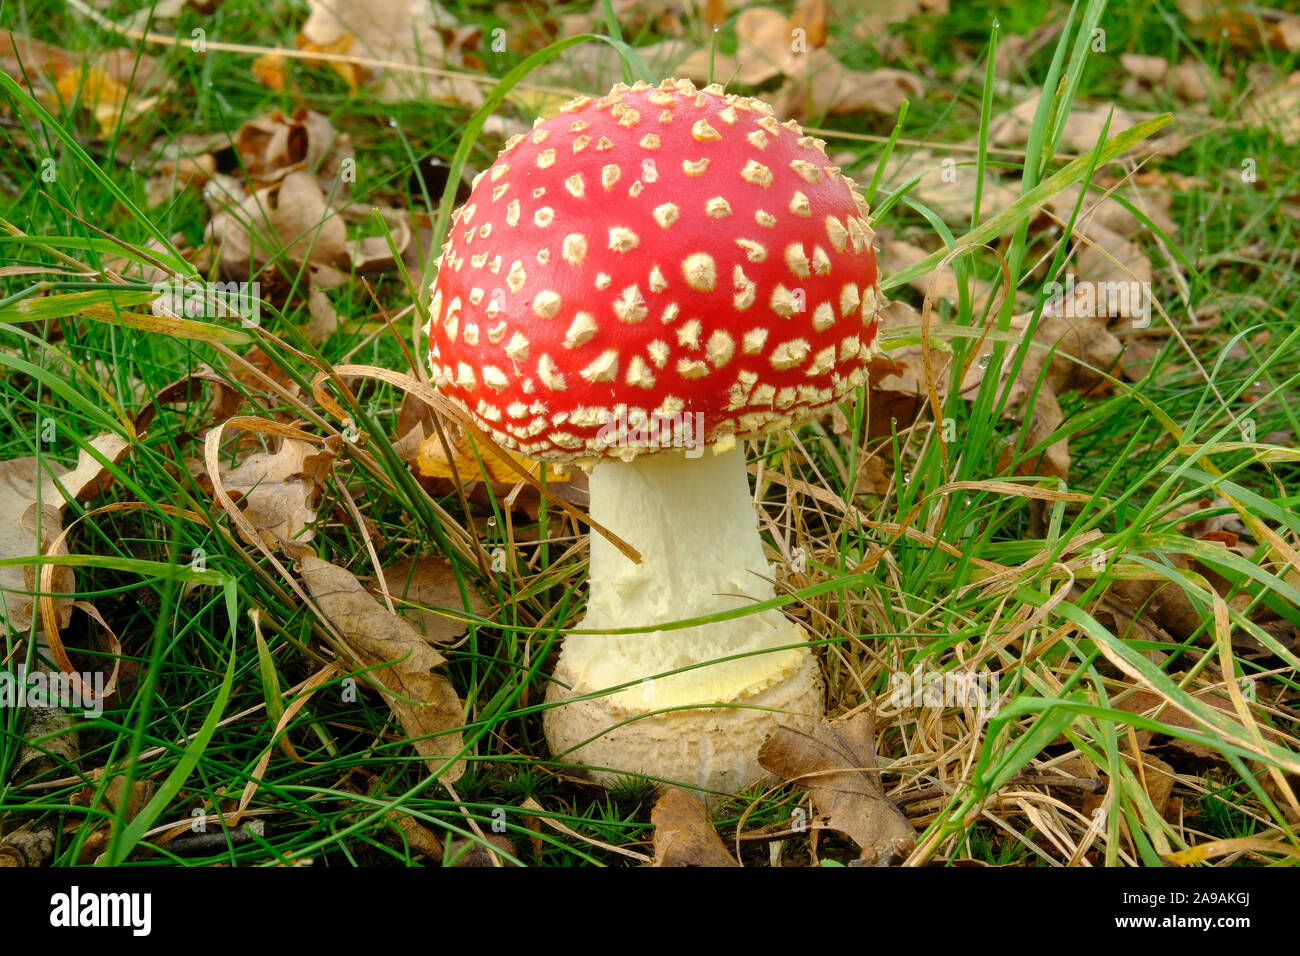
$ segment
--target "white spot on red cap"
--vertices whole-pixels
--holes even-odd
[[[590,383],[614,381],[617,377],[618,363],[618,350],[610,349],[603,352],[578,374]]]
[[[688,255],[683,261],[682,270],[688,285],[695,290],[705,292],[712,291],[716,285],[716,268],[713,258],[709,254],[700,252]]]
[[[763,328],[754,328],[747,332],[742,337],[742,351],[746,354],[757,354],[761,352],[766,342],[769,333],[767,329]]]
[[[537,209],[534,214],[534,222],[537,227],[542,228],[548,227],[554,218],[554,210],[549,206],[542,206]]]
[[[527,279],[527,274],[524,268],[521,260],[514,260],[511,265],[506,280],[507,284],[514,293],[519,293],[522,289]]]
[[[700,336],[702,329],[699,319],[692,318],[677,328],[676,334],[679,345],[693,350],[700,348]]]
[[[567,331],[563,344],[568,348],[576,348],[588,342],[599,329],[591,313],[581,311],[576,314]]]
[[[710,162],[709,158],[705,157],[694,161],[682,160],[682,166],[684,174],[689,177],[697,177],[702,175],[706,172]]]
[[[661,228],[666,229],[670,226],[678,219],[679,213],[679,209],[676,204],[669,202],[656,207],[652,215]]]
[[[669,344],[661,340],[652,340],[646,348],[651,360],[657,368],[662,369],[665,365],[670,354],[670,349]]]
[[[789,165],[804,181],[810,184],[815,184],[819,182],[821,178],[821,173],[818,167],[813,163],[806,160],[797,159],[791,161]]]
[[[811,218],[811,206],[807,196],[803,192],[796,190],[793,195],[789,205],[789,209],[791,213],[802,218]]]
[[[653,389],[656,379],[648,364],[639,356],[635,356],[628,365],[625,380],[628,385],[648,389]]]
[[[536,160],[536,164],[539,168],[546,169],[554,164],[556,157],[556,152],[554,148],[548,148],[538,153]]]
[[[532,303],[532,309],[539,318],[546,319],[552,319],[557,315],[561,304],[561,296],[553,290],[544,290],[537,293]]]
[[[693,124],[691,132],[694,139],[698,141],[722,140],[720,134],[704,119],[700,119]]]
[[[828,275],[831,270],[831,262],[825,250],[820,246],[815,246],[812,258],[812,264],[813,272],[818,275]]]
[[[609,241],[608,248],[612,251],[623,253],[630,251],[639,245],[639,237],[632,230],[625,227],[611,227],[609,231]]]
[[[805,375],[810,377],[823,375],[832,370],[835,360],[835,347],[831,345],[824,348],[816,353],[812,361],[805,370]]]
[[[741,248],[746,254],[748,261],[757,263],[765,260],[767,255],[766,247],[755,241],[748,239],[735,239],[735,244]]]
[[[735,290],[733,297],[733,307],[738,312],[746,310],[754,304],[756,297],[756,284],[746,276],[741,266],[737,264],[733,270],[733,283]]]
[[[830,242],[837,253],[844,253],[849,235],[848,231],[838,218],[833,215],[828,215],[825,220],[826,231]]]
[[[564,390],[566,386],[564,378],[549,355],[545,354],[539,357],[537,369],[539,379],[552,391]]]
[[[708,374],[708,368],[703,360],[695,359],[680,359],[677,364],[676,369],[677,373],[682,377],[688,379],[695,379],[700,378]]]
[[[612,304],[613,310],[620,321],[631,324],[642,321],[648,313],[648,308],[640,291],[636,285],[631,285],[624,289]]]
[[[720,368],[727,364],[734,353],[735,343],[731,335],[723,329],[715,329],[707,341],[707,352],[710,360],[715,368]]]
[[[784,260],[790,271],[800,278],[808,278],[811,274],[810,265],[804,247],[802,243],[795,242],[787,245],[784,251]]]
[[[792,368],[802,363],[807,357],[811,347],[805,339],[797,338],[779,344],[772,351],[769,357],[770,363],[775,370],[783,371]]]
[[[861,300],[857,285],[853,283],[847,283],[841,290],[839,302],[841,316],[847,318],[853,311],[857,309]]]
[[[834,311],[830,303],[824,302],[818,305],[813,311],[812,316],[812,322],[815,330],[819,332],[823,331],[833,325],[835,321]]]
[[[582,198],[584,191],[584,182],[581,174],[574,174],[565,181],[566,190],[575,198]]]
[[[790,318],[799,310],[796,299],[794,294],[782,284],[778,283],[774,288],[769,301],[770,308],[778,314],[786,318]]]
[[[562,256],[565,262],[576,266],[581,265],[585,258],[587,251],[587,240],[584,234],[578,233],[570,233],[564,237],[562,248]]]
[[[731,215],[732,211],[730,206],[724,197],[720,196],[715,196],[707,201],[705,207],[706,214],[711,218],[720,218]]]
[[[747,182],[765,188],[771,184],[773,178],[771,170],[766,166],[750,158],[741,172],[741,177]]]

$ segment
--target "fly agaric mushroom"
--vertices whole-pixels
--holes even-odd
[[[824,712],[822,678],[803,629],[774,609],[704,624],[623,635],[606,632],[713,615],[774,597],[747,478],[742,440],[793,426],[842,399],[865,380],[881,304],[867,206],[815,139],[759,101],[671,79],[658,86],[619,84],[603,99],[579,97],[527,134],[512,138],[454,215],[430,304],[430,359],[436,385],[503,446],[533,458],[592,466],[590,516],[640,551],[637,565],[601,536],[591,535],[588,610],[578,633],[565,638],[543,723],[553,753],[591,768],[602,783],[633,772],[729,794],[764,777],[757,748],[778,723],[812,723]]]

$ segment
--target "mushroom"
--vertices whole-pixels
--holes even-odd
[[[743,440],[794,426],[846,397],[865,380],[881,305],[867,205],[825,153],[823,142],[776,118],[768,104],[677,79],[656,86],[619,84],[604,98],[577,97],[528,133],[511,139],[454,216],[430,300],[430,360],[436,385],[502,445],[524,456],[590,467],[590,516],[640,552],[637,565],[598,533],[591,536],[588,608],[578,632],[567,635],[547,696],[544,730],[553,752],[607,784],[624,774],[645,775],[728,795],[765,777],[756,751],[778,724],[808,725],[824,714],[823,679],[804,630],[775,608],[697,624],[616,635],[618,629],[664,625],[738,609],[775,597],[749,487]]]

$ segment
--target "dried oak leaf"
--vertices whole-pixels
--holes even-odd
[[[67,501],[91,497],[100,492],[107,480],[105,468],[88,451],[82,450],[75,467],[67,468],[45,461],[42,468],[36,457],[0,461],[0,558],[21,558],[42,555],[62,530],[61,513]],[[37,614],[34,594],[38,569],[36,565],[0,566],[0,625],[6,623],[20,633],[28,630]],[[89,444],[107,460],[116,463],[126,452],[128,444],[116,435],[105,433],[92,439]],[[54,570],[52,590],[70,596],[75,590],[75,576],[72,567],[60,566]],[[72,607],[72,597],[54,598],[60,629],[68,625]]]
[[[241,509],[267,546],[276,550],[286,543],[305,544],[314,538],[315,505],[320,489],[332,466],[333,454],[312,444],[294,439],[283,439],[275,452],[256,452],[248,456],[237,467],[220,473],[226,492],[242,494]],[[247,543],[253,544],[240,529],[239,534]]]
[[[665,789],[653,808],[651,818],[655,830],[653,838],[654,867],[680,867],[693,866],[716,867],[735,867],[740,866],[726,849],[718,835],[703,805],[680,788],[673,787]]]
[[[761,747],[757,758],[763,768],[808,791],[818,814],[828,826],[857,843],[862,851],[861,857],[883,865],[906,856],[914,846],[915,831],[897,806],[885,796],[879,781],[873,719],[865,712],[848,719],[824,720],[811,734],[781,726]]]
[[[433,671],[447,661],[407,619],[389,612],[368,593],[352,573],[310,554],[299,559],[299,570],[308,589],[320,609],[343,638],[348,649],[369,680],[381,686],[388,703],[431,771],[437,773],[448,758],[462,748],[463,704],[447,679]],[[460,778],[466,765],[462,758],[442,772],[441,778],[451,783]]]
[[[42,865],[52,856],[54,845],[54,835],[52,830],[45,829],[34,831],[17,831],[9,834],[0,841],[0,868],[38,867]]]
[[[384,569],[384,575],[390,594],[401,615],[412,621],[427,639],[442,643],[453,641],[465,634],[467,626],[459,620],[427,609],[440,608],[463,612],[463,603],[455,576],[448,561],[440,556],[431,555],[416,559],[406,558]],[[482,618],[490,607],[472,586],[467,584],[472,613]],[[368,588],[373,593],[379,594],[378,582]]]
[[[1053,433],[1065,419],[1058,397],[1069,391],[1089,392],[1106,382],[1102,374],[1116,365],[1123,346],[1107,329],[1107,317],[1092,314],[1096,306],[1089,306],[1081,292],[1070,299],[1063,299],[1052,311],[1062,313],[1042,316],[1031,338],[1024,338],[1032,315],[1024,314],[1011,317],[1010,330],[1021,334],[1024,357],[1015,382],[1011,384],[1006,409],[1008,413],[1032,397],[1034,405],[1021,408],[1021,416],[1028,419],[1022,450],[1034,447]],[[1021,456],[1014,470],[1019,475],[1038,474],[1065,478],[1070,462],[1067,439],[1060,439],[1046,448],[1041,461]],[[986,372],[973,362],[961,386],[962,396],[973,400]],[[1013,365],[1015,354],[1008,350],[1001,375],[1006,376]],[[1000,466],[1008,469],[1012,450],[1009,444],[1003,450]]]
[[[881,68],[870,71],[860,71],[846,68],[823,47],[800,53],[786,71],[789,79],[773,98],[772,105],[778,114],[805,121],[822,116],[868,111],[891,115],[897,113],[904,101],[917,99],[924,95],[924,83],[914,73],[892,68]]]
[[[351,152],[346,135],[337,133],[332,123],[324,114],[299,106],[289,116],[277,109],[266,115],[247,121],[241,125],[234,138],[234,146],[239,155],[242,167],[251,179],[260,186],[281,180],[292,172],[310,172],[329,181],[336,176],[342,162]]]
[[[489,498],[504,500],[520,482],[520,475],[492,453],[477,454],[470,437],[445,424],[444,429],[452,454],[448,457],[446,447],[428,419],[417,419],[399,440],[398,445],[407,450],[405,457],[410,462],[409,450],[414,444],[414,431],[418,428],[423,436],[415,452],[414,463],[425,488],[435,495],[452,494],[456,489],[456,480],[469,491],[469,500],[481,504],[489,504]],[[547,488],[556,496],[585,509],[589,503],[586,475],[578,469],[559,470],[553,465],[546,469]],[[511,508],[535,519],[538,513],[539,493],[529,485],[525,485],[511,502]],[[539,473],[533,460],[510,454],[523,469]],[[483,482],[485,471],[488,480],[485,486]]]
[[[478,41],[481,31],[477,26],[461,26],[452,13],[436,0],[309,0],[309,15],[297,37],[298,48],[312,52],[343,53],[402,66],[433,66],[451,68],[466,66],[465,49]],[[372,95],[385,102],[400,99],[449,101],[475,109],[485,101],[484,87],[467,76],[443,76],[400,70],[383,71],[374,67],[331,60],[329,64],[356,91],[358,87],[383,78],[383,84]]]

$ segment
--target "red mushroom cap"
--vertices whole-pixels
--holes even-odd
[[[677,79],[654,87],[617,85],[606,98],[576,98],[529,134],[512,138],[454,216],[430,303],[430,359],[440,392],[462,406],[502,445],[534,458],[586,461],[656,451],[669,444],[714,444],[791,426],[833,403],[864,382],[881,303],[867,205],[825,154],[823,142],[776,120],[768,104]]]

